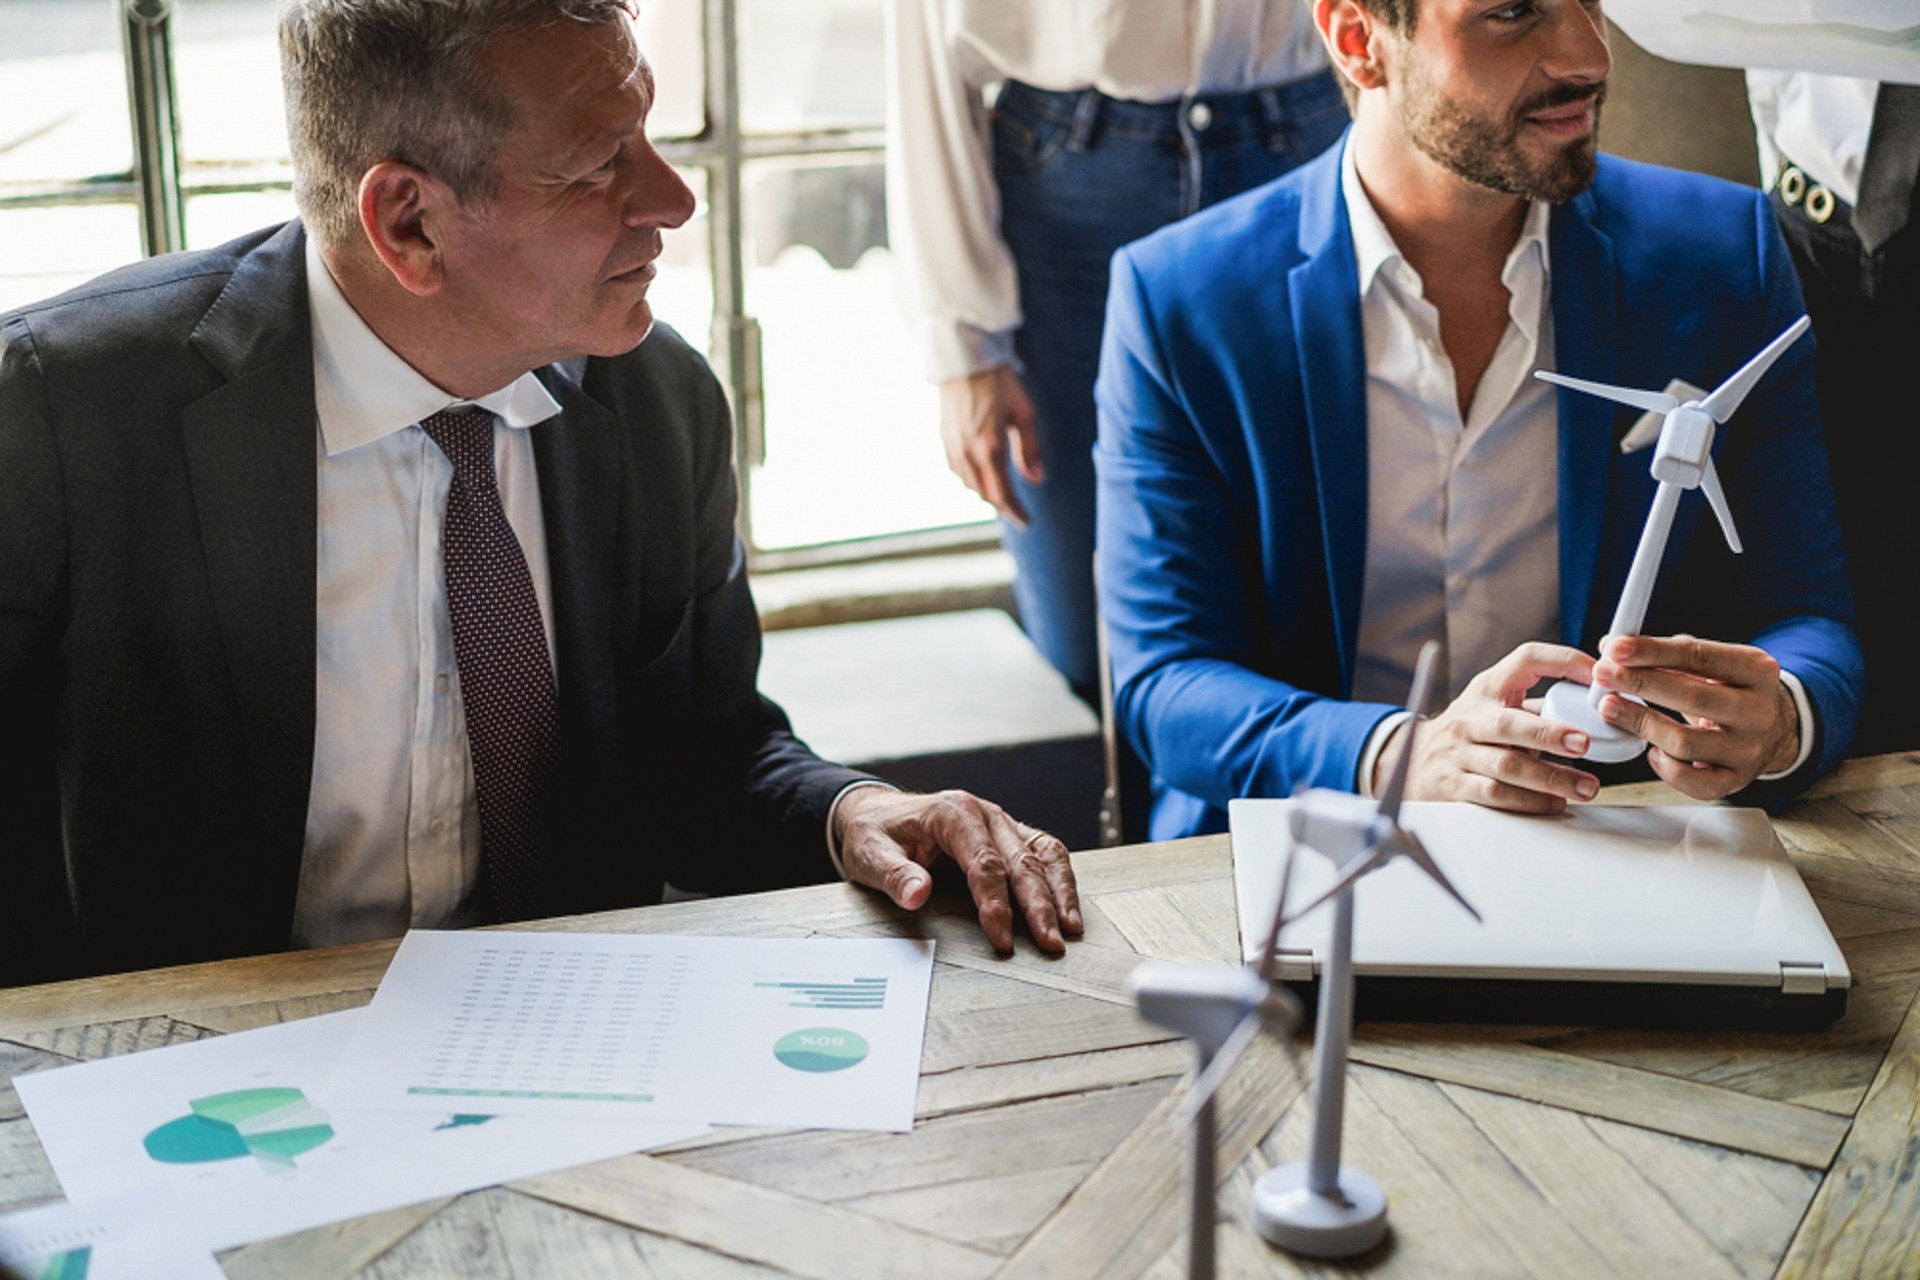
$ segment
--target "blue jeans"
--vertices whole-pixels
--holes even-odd
[[[1014,342],[1035,411],[1045,468],[1045,481],[1033,486],[1014,470],[1012,482],[1032,521],[1025,531],[1003,522],[1001,535],[1017,564],[1015,593],[1023,625],[1040,650],[1089,704],[1097,697],[1096,605],[1092,583],[1095,484],[1091,453],[1097,431],[1093,399],[1111,257],[1122,246],[1208,205],[1274,179],[1328,148],[1342,133],[1349,118],[1331,72],[1278,86],[1161,104],[1120,101],[1093,91],[1049,92],[1010,82],[997,100],[993,130],[996,179],[1002,202],[1001,230],[1016,262],[1024,319]]]

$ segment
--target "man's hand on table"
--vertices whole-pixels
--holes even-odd
[[[1538,702],[1526,694],[1544,677],[1590,681],[1595,660],[1573,648],[1542,643],[1525,643],[1475,677],[1447,708],[1419,726],[1405,794],[1405,799],[1467,801],[1505,810],[1549,814],[1563,812],[1570,800],[1591,800],[1598,790],[1598,779],[1586,771],[1542,759],[1542,753],[1577,759],[1589,747],[1585,733],[1538,715]],[[1372,785],[1377,796],[1399,755],[1407,725],[1397,728],[1379,753]]]
[[[919,795],[879,787],[862,787],[844,793],[834,814],[835,836],[848,879],[883,892],[898,906],[911,911],[923,906],[932,891],[931,865],[944,853],[964,871],[988,942],[1002,954],[1013,950],[1013,905],[1017,903],[1036,944],[1045,952],[1064,952],[1067,937],[1081,934],[1083,923],[1067,849],[1059,839],[1014,819],[998,806],[961,790]]]
[[[1636,635],[1608,639],[1593,673],[1600,684],[1684,716],[1683,721],[1617,696],[1604,697],[1599,707],[1605,720],[1649,741],[1648,761],[1658,775],[1683,794],[1705,801],[1738,792],[1762,773],[1776,773],[1792,765],[1799,748],[1799,716],[1793,699],[1780,678],[1778,662],[1756,647],[1701,640],[1690,636],[1656,637]]]

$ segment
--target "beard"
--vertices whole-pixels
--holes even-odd
[[[1597,129],[1605,92],[1605,82],[1592,85],[1557,85],[1514,105],[1503,122],[1469,114],[1452,99],[1415,74],[1406,81],[1407,91],[1400,106],[1401,122],[1413,144],[1431,158],[1472,183],[1510,195],[1560,204],[1584,191],[1595,177]],[[1520,144],[1528,115],[1589,100],[1594,103],[1594,128],[1583,137],[1560,144],[1546,159],[1537,159]]]

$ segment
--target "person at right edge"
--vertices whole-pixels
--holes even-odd
[[[1715,461],[1746,552],[1727,550],[1701,498],[1682,503],[1642,635],[1603,637],[1654,496],[1646,456],[1618,451],[1637,413],[1533,378],[1536,369],[1625,386],[1717,385],[1802,315],[1800,290],[1766,198],[1748,187],[1596,155],[1596,130],[1611,62],[1600,5],[1589,0],[1316,0],[1313,15],[1336,69],[1351,83],[1356,118],[1342,145],[1284,178],[1127,247],[1115,258],[1097,397],[1101,602],[1113,639],[1117,718],[1155,773],[1154,839],[1225,829],[1227,801],[1315,786],[1372,793],[1407,721],[1402,699],[1421,644],[1438,636],[1446,704],[1414,744],[1406,796],[1553,814],[1598,794],[1582,732],[1544,717],[1529,693],[1544,679],[1602,683],[1602,717],[1649,742],[1645,763],[1685,795],[1763,806],[1782,802],[1846,754],[1865,679],[1805,338],[1781,356],[1714,440]]]
[[[1747,83],[1763,177],[1795,265],[1817,341],[1816,380],[1848,560],[1853,574],[1861,640],[1873,678],[1854,743],[1856,755],[1920,748],[1920,684],[1908,674],[1915,633],[1912,619],[1914,533],[1910,498],[1920,470],[1920,415],[1915,414],[1913,360],[1920,355],[1920,217],[1915,213],[1916,172],[1920,172],[1920,86],[1800,72],[1748,70]]]

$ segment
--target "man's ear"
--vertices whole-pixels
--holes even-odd
[[[445,279],[442,237],[459,205],[447,185],[411,165],[386,160],[369,169],[361,180],[357,198],[360,221],[374,254],[403,288],[416,295],[427,296],[437,292]]]
[[[1385,83],[1382,66],[1376,55],[1376,44],[1387,28],[1360,0],[1316,0],[1314,11],[1315,23],[1327,47],[1330,60],[1336,69],[1361,90],[1381,88]]]

